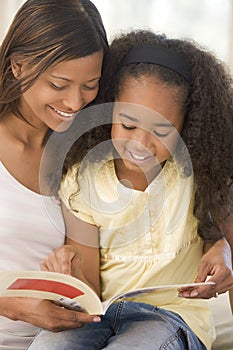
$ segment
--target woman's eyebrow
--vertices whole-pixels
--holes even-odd
[[[68,82],[71,82],[71,80],[67,78],[64,77],[51,74],[51,78],[52,77],[56,79],[59,79],[64,80]]]
[[[62,76],[58,76],[53,74],[51,74],[51,78],[52,77],[56,79],[60,79],[68,82],[72,82],[73,81],[67,78]],[[100,78],[100,76],[98,76],[96,77],[91,79],[86,82],[92,82],[96,80],[99,80]]]

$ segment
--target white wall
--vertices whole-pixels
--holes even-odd
[[[2,39],[4,36],[18,8],[22,5],[25,0],[0,0],[0,41],[1,43]]]
[[[221,59],[229,63],[231,47],[233,40],[233,28],[231,14],[233,10],[233,0],[139,0],[92,0],[96,5],[102,15],[105,26],[109,35],[110,41],[113,35],[124,28],[148,27],[156,31],[163,32],[173,37],[185,37],[192,38],[211,50]]]
[[[155,31],[164,32],[170,36],[181,37],[190,37],[210,49],[221,59],[228,63],[233,72],[233,0],[136,0],[92,0],[100,11],[110,41],[114,35],[122,30],[134,28],[149,28]],[[15,13],[25,0],[0,0],[0,43]]]

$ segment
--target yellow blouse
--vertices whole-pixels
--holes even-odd
[[[102,162],[91,164],[87,164],[85,168],[80,170],[78,179],[79,189],[77,185],[76,172],[78,167],[74,167],[63,180],[60,191],[60,197],[69,208],[69,196],[76,192],[71,201],[71,206],[79,212],[73,212],[78,218],[98,227],[101,256],[102,299],[105,300],[119,293],[143,287],[161,285],[193,282],[196,275],[200,259],[202,255],[203,243],[197,234],[197,222],[193,215],[193,178],[183,176],[176,162],[172,159],[168,161],[160,173],[147,188],[144,192],[130,189],[121,184],[118,180],[115,171],[113,159],[109,158]],[[209,350],[214,339],[214,332],[211,313],[208,304],[205,300],[194,300],[177,297],[177,292],[168,290],[138,296],[130,300],[148,303],[175,312],[180,315]]]

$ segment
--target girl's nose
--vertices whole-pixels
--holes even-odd
[[[144,147],[149,147],[151,143],[151,138],[152,136],[150,132],[144,129],[138,128],[135,133],[135,135],[134,140],[140,144]]]

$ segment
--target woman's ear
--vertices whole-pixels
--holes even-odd
[[[23,64],[23,62],[19,60],[14,56],[11,56],[10,61],[11,59],[11,69],[13,74],[16,79],[18,79],[20,76],[22,72]]]

